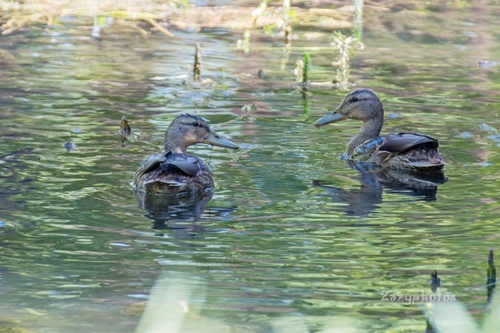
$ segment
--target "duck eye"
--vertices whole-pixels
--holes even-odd
[[[193,122],[192,125],[196,127],[200,126],[199,125],[199,123],[197,122]]]
[[[357,102],[359,99],[356,97],[352,97],[351,100],[351,102]]]

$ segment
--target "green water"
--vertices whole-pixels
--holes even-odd
[[[457,297],[480,322],[487,310],[485,280],[488,251],[498,249],[500,136],[498,124],[500,67],[480,68],[477,61],[500,60],[500,35],[495,28],[500,7],[450,9],[414,15],[365,9],[364,38],[365,49],[354,51],[350,79],[358,87],[375,89],[387,111],[383,132],[416,131],[439,137],[447,181],[431,191],[417,190],[395,183],[374,184],[368,191],[361,186],[362,176],[340,158],[349,140],[361,125],[351,120],[317,129],[311,123],[339,104],[346,92],[312,86],[305,102],[294,84],[293,66],[306,50],[312,57],[311,81],[322,82],[333,79],[331,36],[327,30],[317,39],[300,38],[306,32],[298,30],[286,60],[281,42],[255,31],[249,54],[235,48],[239,34],[218,30],[197,33],[177,32],[175,40],[156,33],[146,38],[114,25],[103,32],[101,42],[89,38],[90,26],[68,25],[50,35],[35,30],[2,37],[0,46],[14,56],[18,65],[1,66],[0,90],[0,326],[25,328],[33,332],[133,332],[140,321],[141,303],[146,300],[157,279],[169,278],[192,288],[191,295],[167,302],[165,316],[180,309],[179,301],[186,301],[195,314],[185,320],[183,332],[279,332],[282,326],[302,327],[304,332],[320,332],[345,325],[369,332],[422,332],[425,328],[424,305],[382,301],[383,294],[412,295],[430,292],[430,273],[437,269],[444,289]],[[210,120],[214,130],[243,146],[239,152],[199,145],[189,150],[211,164],[217,184],[213,197],[184,202],[138,203],[128,183],[144,157],[159,149],[168,123],[181,112],[197,113]],[[200,86],[189,81],[196,41],[203,46],[202,77],[212,81]],[[128,118],[137,138],[122,148],[118,131],[122,114]],[[69,138],[77,147],[69,152],[62,146]],[[246,104],[256,104],[257,111],[241,111]],[[265,70],[263,80],[256,75],[259,69]]]

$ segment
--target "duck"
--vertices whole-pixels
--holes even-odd
[[[199,157],[187,153],[187,148],[192,145],[203,143],[231,149],[239,149],[238,145],[211,130],[206,120],[199,116],[188,114],[180,114],[170,124],[165,132],[164,149],[145,158],[135,173],[131,184],[135,190],[150,194],[177,194],[212,190],[214,186],[213,175],[209,166]]]
[[[439,143],[437,139],[426,134],[404,132],[380,136],[384,118],[384,111],[382,103],[376,94],[371,89],[357,89],[347,94],[341,103],[335,110],[315,121],[314,125],[318,127],[350,118],[355,120],[359,120],[363,122],[359,131],[348,143],[346,153],[348,158],[356,161],[376,164],[380,166],[396,169],[407,169],[422,172],[434,172],[442,170],[446,164],[438,151]]]

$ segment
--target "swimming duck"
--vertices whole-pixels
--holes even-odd
[[[146,158],[134,175],[132,182],[133,188],[147,193],[166,194],[175,194],[213,189],[214,184],[211,169],[199,158],[186,152],[187,147],[199,143],[205,143],[232,149],[239,149],[238,145],[220,136],[210,129],[205,119],[194,115],[186,114],[181,114],[172,121],[165,133],[164,146],[164,151],[153,154]]]
[[[359,89],[348,93],[340,105],[332,112],[317,120],[314,124],[317,127],[349,118],[364,121],[358,133],[348,142],[347,153],[350,159],[376,164],[386,167],[408,169],[426,172],[441,170],[445,164],[438,152],[438,140],[430,136],[417,133],[401,133],[379,136],[383,125],[384,111],[381,101],[373,91],[366,89]]]

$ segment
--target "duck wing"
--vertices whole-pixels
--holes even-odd
[[[383,142],[378,148],[379,150],[391,152],[396,153],[402,153],[410,149],[423,144],[428,144],[429,148],[435,149],[438,148],[438,140],[430,136],[418,133],[396,133],[398,134],[393,134],[382,136]]]
[[[140,179],[143,175],[153,170],[158,167],[160,163],[164,162],[166,159],[166,155],[167,155],[165,151],[163,151],[151,155],[142,161],[141,166],[136,172],[134,176],[134,180]]]
[[[365,142],[356,148],[350,159],[372,163],[393,168],[402,168],[418,170],[428,172],[442,169],[445,163],[438,152],[438,140],[430,136],[417,133],[396,133],[398,134],[385,135]]]
[[[165,171],[169,169],[169,167],[174,167],[180,170],[189,176],[193,177],[198,176],[199,172],[207,170],[208,168],[204,162],[199,158],[195,156],[184,154],[178,154],[170,153],[166,155],[166,160],[162,164],[162,169]]]
[[[383,136],[383,142],[376,153],[372,154],[369,161],[382,165],[389,166],[393,168],[404,168],[428,172],[432,172],[440,170],[444,167],[445,163],[439,154],[438,149],[439,144],[437,139],[427,135],[416,133],[400,133]]]

